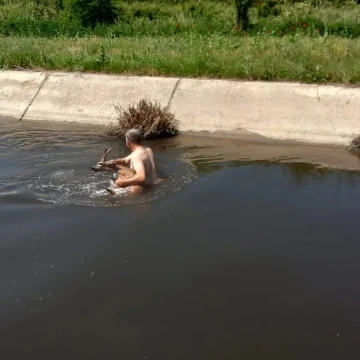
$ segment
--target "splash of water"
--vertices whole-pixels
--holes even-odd
[[[195,167],[185,162],[171,158],[164,152],[159,156],[158,169],[166,178],[164,182],[145,194],[134,196],[130,195],[128,189],[114,187],[112,174],[108,172],[94,172],[89,169],[98,159],[99,154],[104,147],[110,145],[97,138],[70,134],[69,136],[54,132],[21,132],[0,134],[2,145],[2,151],[8,155],[1,158],[2,173],[0,177],[0,200],[10,203],[19,202],[28,203],[37,202],[50,203],[58,205],[107,206],[121,206],[125,204],[141,203],[153,200],[172,192],[178,191],[195,179],[196,175]],[[126,151],[119,143],[115,151],[120,154]],[[106,187],[114,190],[116,196],[108,194]]]

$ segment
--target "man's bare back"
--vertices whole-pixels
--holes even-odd
[[[115,185],[119,187],[131,187],[131,192],[142,192],[146,187],[157,184],[162,180],[157,175],[153,153],[151,149],[142,145],[141,142],[141,135],[139,131],[131,128],[126,134],[126,145],[132,150],[131,154],[124,158],[115,159],[108,162],[109,163],[126,166],[135,172],[134,176],[129,176],[127,171],[124,172],[124,177],[119,171],[119,178],[115,181]]]
[[[153,185],[158,183],[159,179],[156,171],[153,152],[149,147],[142,147],[137,148],[132,154],[129,155],[130,159],[130,168],[136,172],[136,169],[140,169],[144,168],[145,174],[145,182],[144,180],[145,185]]]

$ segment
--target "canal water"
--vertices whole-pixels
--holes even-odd
[[[256,143],[239,139],[221,139],[213,137],[183,136],[150,142],[154,150],[159,171],[166,180],[150,192],[134,197],[122,190],[113,198],[104,189],[111,183],[112,173],[92,173],[91,166],[96,164],[106,146],[115,146],[111,157],[127,155],[128,151],[121,140],[109,140],[99,136],[99,130],[68,125],[50,125],[42,130],[35,124],[2,122],[0,132],[0,339],[1,359],[122,359],[185,360],[266,359],[358,359],[360,355],[360,171],[360,158],[342,149],[285,144]]]

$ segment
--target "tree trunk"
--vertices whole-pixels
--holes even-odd
[[[252,0],[235,0],[236,12],[236,26],[240,29],[247,31],[248,29],[248,11],[251,6]]]

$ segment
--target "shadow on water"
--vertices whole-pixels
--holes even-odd
[[[343,171],[334,169],[324,168],[313,164],[297,162],[284,164],[278,161],[243,161],[239,160],[227,161],[223,161],[220,157],[220,159],[194,160],[193,162],[200,176],[201,175],[207,175],[213,172],[228,168],[256,165],[269,169],[275,166],[279,166],[290,175],[291,181],[300,186],[307,183],[309,180],[314,181],[321,182],[321,179],[336,174],[338,181],[346,184],[347,186],[352,187],[356,186],[359,173],[354,171]]]
[[[25,124],[14,128],[0,130],[0,336],[1,359],[21,360],[27,357],[39,360],[118,359],[198,360],[251,359],[259,360],[270,356],[280,360],[325,359],[359,359],[360,293],[358,284],[360,244],[359,240],[360,186],[359,160],[341,149],[287,145],[256,144],[240,141],[181,136],[152,142],[160,171],[167,177],[166,184],[144,197],[134,199],[120,194],[115,200],[100,193],[109,183],[112,173],[93,173],[90,169],[98,160],[105,146],[115,145],[114,154],[127,154],[123,142],[103,140],[95,133],[57,129],[40,130]]]

